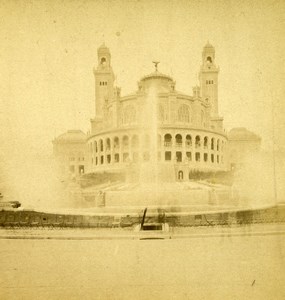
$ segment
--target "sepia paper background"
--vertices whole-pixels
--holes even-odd
[[[53,183],[47,179],[43,181],[42,176],[50,177],[48,169],[39,162],[52,155],[52,139],[69,129],[81,129],[86,132],[89,128],[89,120],[95,115],[95,101],[93,68],[97,63],[97,48],[104,42],[111,49],[113,69],[116,75],[116,84],[121,87],[123,95],[135,90],[137,82],[142,76],[153,71],[152,60],[160,60],[159,70],[172,76],[176,81],[177,89],[189,94],[198,81],[198,74],[201,63],[201,50],[208,40],[214,45],[216,52],[216,61],[220,68],[219,79],[219,110],[224,119],[225,128],[229,130],[234,127],[246,127],[262,137],[262,151],[285,151],[285,83],[285,2],[281,0],[247,1],[126,1],[59,1],[54,0],[38,1],[1,0],[0,5],[0,168],[1,189],[13,195],[28,195],[26,204],[35,204],[35,198],[56,205],[57,198],[54,192]],[[277,180],[279,200],[284,201],[284,161],[280,160]],[[171,246],[172,255],[165,255],[170,261],[164,261],[162,270],[166,271],[165,265],[177,260],[179,253]],[[270,249],[279,253],[273,265],[284,264],[284,250]],[[254,184],[272,193],[272,185],[261,181]],[[273,173],[271,167],[261,176],[272,180]],[[177,282],[170,291],[177,290],[184,277],[178,276]],[[207,291],[207,280],[200,282],[203,276],[199,276],[195,286],[202,284]],[[159,299],[161,293],[153,291],[152,299]],[[110,292],[108,299],[116,299],[116,295]],[[128,298],[141,298],[129,292]],[[227,299],[236,299],[233,295],[228,295]],[[280,299],[272,293],[272,299]],[[193,299],[190,293],[185,298]],[[276,294],[281,295],[275,285]],[[255,295],[242,299],[253,299]],[[258,294],[258,299],[262,299],[262,294]],[[63,291],[62,298],[67,297]],[[14,284],[17,288],[17,277]],[[21,291],[16,289],[16,295]]]

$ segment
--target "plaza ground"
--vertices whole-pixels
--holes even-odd
[[[4,235],[11,236],[11,230],[0,231],[2,236],[0,240],[1,258],[0,295],[2,299],[135,299],[272,299],[277,300],[285,299],[285,253],[284,246],[285,242],[284,225],[273,224],[268,226],[259,227],[251,226],[240,228],[220,228],[219,230],[211,228],[199,228],[194,237],[194,229],[182,228],[175,232],[177,239],[161,240],[115,239],[73,240],[60,239],[56,240],[14,239],[7,239]],[[69,231],[59,230],[52,233],[63,237],[67,235],[88,236],[91,231],[77,230]],[[34,230],[36,235],[51,235],[49,231]],[[14,230],[14,236],[18,235]],[[106,232],[105,236],[111,235]]]

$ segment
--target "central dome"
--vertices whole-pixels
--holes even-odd
[[[142,76],[141,82],[142,81],[153,79],[164,79],[170,81],[174,82],[173,81],[173,79],[169,76],[160,72],[156,71],[151,73],[147,75],[146,74],[143,78]]]
[[[145,89],[149,89],[147,88],[153,87],[157,88],[159,92],[166,92],[173,91],[175,87],[175,83],[171,77],[165,74],[156,71],[142,77],[139,83],[139,86],[144,88]]]

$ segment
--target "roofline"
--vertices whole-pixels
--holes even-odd
[[[228,137],[226,132],[217,131],[206,128],[201,128],[193,126],[185,127],[182,123],[181,125],[177,124],[176,126],[173,126],[173,124],[164,124],[158,126],[158,130],[184,130],[199,131],[206,132],[212,134],[216,134],[222,136],[228,140]],[[139,129],[139,131],[144,128],[143,127],[135,124],[130,126],[122,128],[122,127],[115,128],[99,131],[94,134],[90,134],[87,138],[86,141],[87,141],[92,138],[98,136],[111,133],[118,133],[122,131],[123,131],[127,132],[125,134],[127,135],[129,131],[133,131],[137,132]]]
[[[152,78],[165,78],[169,79],[169,80],[174,82],[173,78],[171,76],[158,72],[155,72],[151,73],[142,77],[140,80],[141,81],[142,81]]]

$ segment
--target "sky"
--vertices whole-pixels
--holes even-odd
[[[199,71],[203,46],[209,41],[216,47],[216,64],[220,66],[219,83],[219,110],[224,119],[225,128],[246,127],[263,137],[263,148],[272,147],[272,134],[277,148],[284,147],[285,113],[284,97],[285,93],[285,65],[284,61],[285,45],[285,1],[262,1],[158,1],[58,1],[52,0],[27,1],[1,0],[0,5],[0,98],[1,153],[5,156],[13,155],[24,156],[30,153],[49,155],[52,151],[52,139],[69,129],[81,129],[88,132],[90,119],[95,115],[95,89],[93,67],[97,65],[97,48],[104,42],[109,47],[112,57],[112,65],[116,78],[116,84],[121,87],[123,96],[136,90],[138,80],[143,76],[153,71],[153,60],[160,60],[159,71],[173,76],[178,90],[187,93],[192,93],[192,87],[197,84],[197,75]]]

